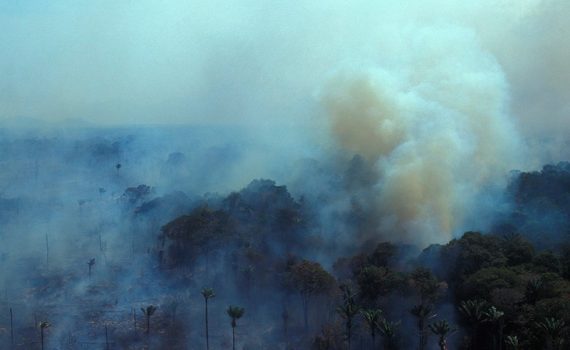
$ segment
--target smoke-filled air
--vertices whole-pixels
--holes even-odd
[[[0,1],[0,349],[53,350],[97,349],[370,350],[493,350],[570,350],[570,2],[563,0],[258,1],[128,1]]]

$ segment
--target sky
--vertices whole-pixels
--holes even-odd
[[[76,119],[95,124],[202,123],[297,125],[315,127],[312,123],[324,110],[317,96],[332,74],[343,67],[372,64],[390,70],[398,59],[401,42],[415,36],[405,34],[418,28],[443,25],[468,30],[485,52],[497,61],[508,85],[509,112],[525,138],[535,141],[546,138],[559,139],[569,132],[570,70],[565,66],[570,60],[569,1],[559,0],[454,1],[450,0],[316,1],[190,1],[170,0],[110,1],[62,0],[44,1],[0,1],[0,123],[24,117],[40,121],[66,121]]]

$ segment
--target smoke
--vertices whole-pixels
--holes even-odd
[[[508,111],[508,90],[504,75],[496,60],[481,47],[473,31],[455,26],[409,28],[400,38],[402,44],[381,52],[384,63],[361,65],[357,68],[343,69],[332,77],[320,95],[328,115],[332,134],[340,147],[347,153],[363,156],[376,170],[377,178],[370,190],[376,193],[373,204],[381,221],[381,232],[397,233],[396,240],[423,244],[447,241],[455,231],[461,228],[466,215],[474,209],[479,191],[492,184],[501,184],[509,170],[518,165],[522,149],[518,134]]]
[[[60,0],[40,5],[27,1],[0,4],[0,29],[4,34],[0,48],[0,69],[4,78],[0,84],[0,119],[3,123],[26,116],[21,123],[39,125],[46,121],[71,125],[70,119],[80,118],[93,125],[156,123],[216,124],[245,127],[259,151],[239,151],[234,180],[218,181],[225,190],[245,185],[250,178],[279,173],[284,183],[296,180],[286,176],[286,164],[297,158],[316,157],[338,146],[346,158],[357,154],[363,157],[373,180],[354,195],[378,217],[372,226],[383,233],[396,232],[400,240],[417,242],[442,241],[466,227],[468,213],[484,209],[480,198],[487,186],[498,186],[511,168],[531,168],[567,157],[568,106],[570,78],[564,65],[568,60],[568,3],[562,0],[519,0],[454,2],[438,0],[386,1],[279,2],[270,4],[252,0],[238,4],[221,1],[179,1],[97,2]],[[324,125],[317,116],[322,107],[328,116]],[[485,196],[486,203],[497,203],[491,196]],[[281,157],[268,156],[277,149]]]

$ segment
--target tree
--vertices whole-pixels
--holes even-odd
[[[520,346],[520,342],[518,337],[516,336],[508,336],[505,338],[505,342],[509,350],[519,350]]]
[[[44,348],[44,330],[50,327],[51,325],[49,322],[45,321],[41,321],[39,324],[40,331],[41,345],[41,349],[43,350]]]
[[[449,324],[446,320],[441,320],[429,325],[430,330],[439,337],[438,344],[441,350],[447,350],[447,337],[455,331]]]
[[[419,349],[422,350],[426,349],[428,336],[427,331],[427,320],[435,317],[436,316],[433,311],[433,308],[429,305],[420,304],[413,307],[410,311],[412,315],[416,317],[418,321],[417,325],[419,333]]]
[[[157,309],[158,308],[153,305],[150,305],[145,308],[141,308],[142,313],[145,315],[147,323],[147,332],[145,333],[149,334],[150,332],[150,319]]]
[[[547,317],[540,322],[536,322],[537,327],[546,337],[546,350],[558,350],[562,344],[563,340],[563,334],[565,330],[566,326],[565,322],[562,320]]]
[[[525,298],[526,302],[532,305],[537,304],[535,303],[539,300],[543,290],[544,284],[542,279],[540,278],[533,278],[528,281],[526,285],[525,294]]]
[[[366,266],[359,273],[356,278],[360,293],[361,298],[368,301],[373,302],[380,296],[388,294],[394,288],[397,283],[394,278],[393,273],[384,267]]]
[[[205,322],[206,340],[207,350],[209,350],[209,334],[208,315],[208,300],[215,297],[214,289],[210,288],[203,288],[201,292],[205,302]]]
[[[383,319],[379,324],[379,328],[384,339],[384,350],[395,350],[397,341],[396,335],[398,327],[399,329],[400,322],[393,322]]]
[[[379,309],[366,309],[360,311],[366,324],[370,332],[372,343],[372,348],[375,348],[376,341],[375,343],[376,332],[379,328],[379,324],[381,321],[382,315],[382,311]]]
[[[91,258],[88,262],[87,265],[88,263],[88,274],[89,278],[91,278],[91,274],[92,268],[95,264],[95,258]]]
[[[460,312],[471,328],[470,349],[474,350],[478,349],[477,346],[477,340],[479,325],[485,320],[485,316],[484,311],[487,305],[485,301],[479,300],[469,300],[460,302],[459,310]]]
[[[236,321],[241,318],[244,314],[245,310],[243,307],[235,306],[229,306],[227,310],[227,315],[231,318],[232,334],[232,349],[235,350],[235,327],[237,326],[237,322]]]
[[[513,266],[526,263],[532,260],[534,255],[534,248],[530,242],[524,238],[519,234],[513,233],[502,235],[502,240],[501,244],[503,249],[503,253],[507,259],[508,265]]]
[[[398,249],[393,243],[387,242],[382,242],[377,245],[374,251],[370,255],[368,259],[370,264],[379,267],[387,267],[391,263],[393,259],[398,253]]]
[[[343,293],[343,305],[337,307],[337,311],[345,320],[345,324],[346,336],[348,344],[348,349],[350,350],[351,346],[351,341],[353,324],[353,320],[355,316],[359,313],[360,307],[356,303],[354,298],[356,294],[352,292],[350,286],[346,285],[341,285],[340,288]]]
[[[428,320],[436,316],[431,305],[439,296],[441,292],[446,286],[444,283],[440,283],[430,270],[420,267],[412,271],[410,278],[410,285],[415,289],[419,296],[420,304],[413,307],[410,313],[418,319],[417,325],[419,336],[419,350],[424,350],[427,345],[429,333],[427,328]]]
[[[310,300],[313,296],[327,292],[331,289],[335,282],[334,278],[325,270],[322,267],[319,263],[304,260],[290,267],[289,278],[291,283],[296,290],[300,293],[302,300],[305,330],[308,331],[309,326],[308,317],[308,308]]]
[[[503,334],[504,325],[503,320],[504,312],[498,310],[495,306],[491,306],[488,310],[484,311],[485,321],[490,323],[494,326],[496,330],[496,334],[493,334],[493,349],[497,349],[502,350]]]
[[[228,214],[222,210],[212,210],[208,206],[204,205],[194,209],[187,215],[181,216],[171,221],[162,227],[161,236],[165,245],[168,240],[167,251],[168,257],[170,262],[175,265],[179,265],[193,262],[199,255],[208,255],[211,251],[221,246],[231,238],[235,230]]]
[[[411,282],[412,286],[418,293],[420,297],[420,304],[423,305],[428,304],[434,302],[440,293],[442,286],[435,276],[433,275],[431,271],[425,268],[420,267],[411,272]]]

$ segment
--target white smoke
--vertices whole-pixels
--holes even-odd
[[[332,133],[341,148],[349,153],[361,155],[378,168],[377,185],[372,189],[376,194],[374,206],[380,219],[379,231],[390,233],[392,239],[423,244],[448,241],[456,230],[461,229],[465,218],[475,207],[479,192],[485,187],[502,184],[509,171],[520,164],[521,145],[517,131],[508,112],[509,94],[504,74],[493,56],[484,50],[472,30],[450,25],[409,27],[401,33],[399,44],[382,48],[377,64],[371,63],[341,70],[333,76],[321,93],[321,98],[329,116]]]

